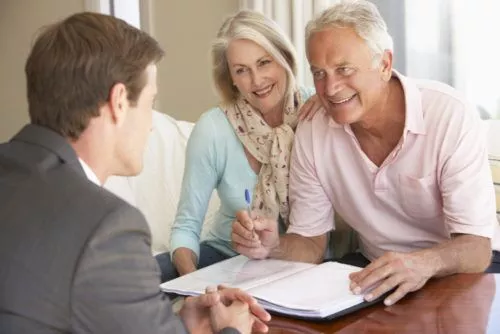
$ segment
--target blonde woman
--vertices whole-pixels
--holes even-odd
[[[188,143],[185,169],[180,200],[171,236],[171,252],[156,256],[162,271],[163,282],[238,254],[231,248],[231,231],[236,212],[249,206],[253,212],[277,219],[285,229],[288,219],[288,178],[290,155],[294,134],[299,118],[309,118],[321,107],[315,96],[305,103],[314,93],[313,89],[298,88],[295,78],[297,64],[293,46],[277,24],[260,13],[249,11],[240,11],[223,23],[212,46],[213,79],[221,101],[220,105],[204,113],[196,124]],[[217,190],[221,203],[212,228],[206,240],[200,244],[200,231],[213,190]],[[245,198],[246,189],[251,195],[251,203],[247,204]]]

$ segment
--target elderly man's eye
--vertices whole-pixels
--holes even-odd
[[[314,80],[320,80],[324,78],[325,76],[325,72],[323,71],[315,71],[314,70],[313,75]]]
[[[341,67],[339,68],[338,68],[337,72],[341,75],[345,76],[349,75],[353,73],[354,69],[350,67]]]

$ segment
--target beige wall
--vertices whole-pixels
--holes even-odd
[[[167,52],[165,60],[160,64],[158,106],[161,111],[179,119],[195,121],[202,112],[215,105],[218,100],[213,90],[210,75],[209,45],[224,18],[238,9],[238,0],[216,0],[208,1],[200,0],[158,1],[154,0],[151,14],[153,33]],[[28,121],[24,72],[24,65],[34,35],[39,27],[73,13],[84,9],[85,0],[0,0],[0,142],[7,140],[14,134]]]
[[[172,1],[154,1],[152,20],[153,34],[159,41],[166,51],[166,56],[159,68],[159,82],[158,109],[178,119],[193,121],[197,120],[201,113],[216,104],[218,100],[212,87],[209,51],[210,44],[223,20],[228,15],[238,10],[239,0],[184,0]]]
[[[20,129],[28,120],[24,71],[24,66],[34,34],[43,25],[54,21],[70,14],[84,9],[84,0],[0,0],[0,142],[6,141]]]

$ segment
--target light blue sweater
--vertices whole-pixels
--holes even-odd
[[[221,204],[216,214],[214,223],[205,240],[213,247],[230,256],[238,255],[231,247],[231,231],[236,212],[246,208],[244,193],[245,189],[253,190],[257,181],[257,175],[251,167],[246,157],[243,146],[221,108],[215,107],[204,113],[197,122],[191,134],[187,145],[185,167],[180,199],[175,220],[172,229],[170,246],[171,254],[179,247],[185,247],[191,249],[199,257],[199,245],[202,226],[212,192],[216,188]],[[315,93],[313,89],[300,88],[304,101]]]

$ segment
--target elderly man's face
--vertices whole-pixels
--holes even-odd
[[[378,59],[374,59],[373,53],[362,38],[351,28],[328,28],[315,33],[310,37],[307,47],[309,61],[317,93],[326,111],[337,124],[351,124],[361,121],[375,108],[379,107],[384,88],[391,75],[391,57],[388,51]]]

